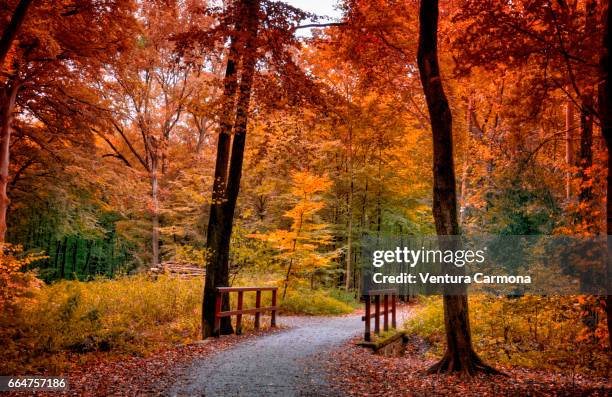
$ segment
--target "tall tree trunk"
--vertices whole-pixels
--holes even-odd
[[[231,41],[224,81],[224,103],[217,146],[217,152],[211,205],[206,237],[207,237],[206,246],[209,251],[207,261],[202,314],[202,329],[203,339],[213,335],[214,315],[216,294],[215,287],[226,286],[227,279],[223,275],[223,269],[218,268],[226,259],[222,258],[223,247],[229,244],[229,236],[225,242],[222,227],[223,222],[220,218],[220,211],[226,192],[227,167],[228,168],[232,126],[230,117],[233,112],[237,81],[236,71],[237,53],[237,40],[234,36]],[[226,319],[222,319],[221,325],[223,329],[229,331]],[[224,301],[224,306],[229,303]]]
[[[89,241],[87,245],[87,252],[85,260],[84,269],[85,269],[85,273],[88,277],[90,274],[90,263],[91,253],[93,245],[93,241]]]
[[[367,216],[366,211],[368,199],[369,180],[368,175],[366,172],[364,178],[365,179],[364,186],[364,193],[362,198],[361,215],[360,223],[359,228],[361,233],[363,233],[364,229],[366,228],[366,224]],[[364,162],[364,164],[367,164],[367,158]]]
[[[377,239],[380,239],[382,218],[381,198],[382,194],[382,184],[383,186],[382,179],[382,142],[379,141],[378,169],[378,180],[377,199],[376,203],[377,223]]]
[[[469,152],[467,148],[469,144],[472,133],[473,126],[472,119],[473,105],[472,92],[468,98],[466,122],[467,130],[467,143],[463,161],[463,169],[461,177],[460,193],[460,197],[459,201],[460,205],[459,216],[459,225],[463,225],[463,222],[467,205],[467,180],[469,172],[469,165],[470,157]]]
[[[285,299],[290,279],[292,269],[294,260],[294,257],[297,245],[297,242],[300,236],[301,229],[302,225],[302,216],[300,216],[300,222],[298,227],[296,231],[296,235],[292,245],[291,256],[287,269],[286,275],[284,283],[282,298],[283,300]]]
[[[256,47],[259,1],[241,0],[236,33],[231,39],[224,81],[224,112],[221,119],[212,200],[207,235],[207,248],[209,253],[205,283],[202,316],[202,333],[204,338],[220,333],[225,334],[233,331],[229,317],[222,321],[220,330],[214,330],[216,287],[227,286],[229,281],[229,252],[234,212],[239,191],[248,120],[248,112],[256,60]],[[240,54],[242,70],[237,104],[234,106],[237,87],[236,63]],[[237,38],[240,33],[246,36],[242,48]],[[229,301],[225,293],[224,308],[229,307]],[[234,124],[234,137],[231,141],[232,120]]]
[[[8,53],[15,39],[26,16],[28,9],[33,0],[20,0],[12,15],[11,20],[4,30],[1,38],[0,39],[0,72],[4,71],[4,64]]]
[[[79,241],[78,237],[75,237],[73,250],[72,254],[72,258],[71,262],[72,266],[72,277],[77,280],[77,261],[78,249]]]
[[[158,168],[158,155],[156,149],[151,155],[151,168],[150,172],[151,184],[152,210],[152,258],[151,267],[156,267],[160,264],[159,257],[159,191]]]
[[[593,140],[593,95],[592,90],[586,90],[582,96],[581,101],[580,124],[580,148],[579,171],[581,182],[579,193],[579,197],[580,203],[585,203],[589,209],[592,199],[592,189],[590,185],[590,177],[588,173],[593,163],[593,154],[592,150]],[[590,214],[585,214],[590,225],[591,219]]]
[[[612,53],[612,34],[610,30],[611,16],[612,11],[610,7],[609,1],[604,1],[605,10],[603,20],[604,24],[602,52],[600,62],[601,83],[599,87],[599,112],[601,123],[601,128],[602,134],[605,140],[608,153],[608,162],[607,187],[606,194],[607,198],[606,205],[606,227],[608,239],[607,280],[607,293],[606,302],[607,322],[610,348],[612,349],[612,242],[610,238],[612,234],[612,82],[608,71],[612,70],[612,62],[610,57]]]
[[[1,94],[0,123],[0,242],[4,242],[7,229],[7,213],[10,202],[7,193],[7,188],[9,180],[10,144],[13,116],[17,93],[19,89],[19,83],[15,80],[7,84]]]
[[[571,169],[574,165],[574,161],[573,157],[574,153],[573,142],[572,138],[573,120],[574,117],[573,112],[574,104],[569,100],[566,105],[565,124],[565,129],[566,151],[565,155],[566,163],[568,169],[566,173],[566,199],[568,202],[571,198],[572,191],[571,186],[572,174]]]
[[[53,268],[54,266],[54,276],[56,277],[58,276],[59,262],[60,253],[61,245],[61,240],[57,240],[56,245],[54,261]]]
[[[588,225],[588,231],[594,231],[595,224],[595,220],[592,214],[592,203],[593,195],[589,171],[593,163],[593,121],[595,112],[594,109],[594,90],[592,86],[588,86],[583,89],[580,98],[580,153],[579,164],[580,187],[578,197],[581,207],[585,209],[582,215],[582,221]],[[590,47],[594,45],[597,29],[597,0],[588,0],[585,4],[585,32],[586,40],[585,44]]]
[[[433,212],[437,234],[442,236],[459,234],[457,215],[457,202],[453,159],[452,120],[450,109],[445,95],[440,77],[437,50],[438,0],[420,0],[420,23],[417,59],[422,84],[430,116],[433,139],[433,172],[434,176],[433,199]],[[430,368],[431,373],[460,371],[470,375],[478,371],[493,373],[497,371],[483,363],[474,351],[472,345],[468,311],[467,288],[463,286],[446,291],[443,300],[447,347],[442,360]]]
[[[351,288],[352,274],[352,252],[353,222],[353,192],[354,188],[353,175],[353,165],[352,142],[352,126],[350,125],[351,121],[349,119],[348,137],[348,161],[349,183],[349,189],[347,203],[347,214],[348,218],[347,237],[346,271],[345,274],[345,289],[347,292]],[[350,109],[349,111],[349,117],[350,119]]]
[[[62,249],[62,258],[60,275],[60,279],[64,279],[65,277],[66,259],[67,255],[68,239],[67,237],[64,237]]]

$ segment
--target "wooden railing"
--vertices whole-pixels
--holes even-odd
[[[369,291],[369,294],[364,296],[365,304],[365,315],[361,317],[365,324],[364,341],[371,341],[370,323],[370,319],[374,317],[374,331],[378,336],[380,333],[380,316],[383,315],[383,323],[384,331],[389,331],[389,314],[391,314],[391,324],[392,328],[396,328],[396,309],[397,291],[393,289],[389,289],[385,290],[375,290]],[[371,310],[371,303],[372,297],[374,300],[374,314]],[[383,301],[383,309],[381,312],[381,297]],[[389,308],[389,304],[391,304],[391,308]]]
[[[242,316],[246,314],[255,314],[254,326],[256,330],[260,328],[260,317],[262,312],[271,311],[271,327],[276,327],[276,312],[278,309],[276,305],[277,297],[277,287],[219,287],[216,289],[215,316],[215,321],[213,335],[219,336],[221,317],[227,317],[236,316],[236,334],[242,334]],[[222,311],[223,294],[232,292],[237,292],[237,306],[236,310]],[[256,292],[255,308],[250,308],[244,309],[243,304],[244,292]],[[261,307],[261,299],[262,291],[272,291],[271,306]]]

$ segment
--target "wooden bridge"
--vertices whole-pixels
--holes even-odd
[[[255,318],[254,325],[255,329],[259,329],[261,313],[267,311],[271,312],[271,327],[276,327],[276,313],[278,309],[276,304],[277,300],[277,287],[218,287],[216,290],[215,315],[215,319],[213,335],[219,336],[220,324],[221,318],[226,317],[236,316],[236,334],[242,334],[242,316],[246,314],[254,314]],[[237,292],[237,306],[236,310],[222,311],[222,302],[223,294],[228,294],[232,292]],[[245,292],[256,292],[255,308],[243,308],[244,296]],[[271,291],[271,306],[263,307],[261,305],[262,291]]]

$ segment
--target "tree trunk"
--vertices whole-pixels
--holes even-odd
[[[588,205],[584,208],[590,208],[592,197],[592,189],[590,185],[590,177],[587,171],[592,167],[593,161],[592,144],[593,146],[593,94],[591,90],[586,90],[582,96],[581,101],[580,124],[580,157],[579,161],[580,171],[580,183],[579,198],[580,202]],[[583,215],[585,215],[590,226],[592,220],[590,214],[588,213]]]
[[[232,36],[224,81],[224,111],[221,118],[212,200],[207,233],[207,248],[209,253],[205,283],[202,316],[202,328],[203,338],[218,334],[227,334],[233,331],[229,317],[221,320],[221,330],[214,330],[216,287],[227,286],[229,281],[229,252],[234,212],[239,191],[248,120],[248,114],[256,57],[256,48],[255,41],[257,37],[259,0],[253,1],[242,0],[237,21],[246,23],[244,31],[240,22],[236,24],[236,34]],[[232,117],[237,87],[236,62],[239,54],[242,60],[242,69],[238,101],[235,107],[235,116]],[[237,33],[245,33],[246,39],[241,49],[239,45]],[[234,122],[234,136],[231,145],[231,159],[230,156],[230,141],[232,129],[232,118]],[[229,301],[226,293],[223,308],[229,307]]]
[[[65,277],[66,259],[67,255],[68,239],[67,237],[64,237],[62,249],[62,258],[60,274],[60,279],[64,279]]]
[[[346,271],[345,276],[345,289],[348,293],[351,287],[352,275],[352,251],[353,221],[353,192],[354,188],[353,179],[353,166],[352,143],[352,126],[349,124],[348,141],[348,153],[349,189],[347,203],[348,220],[347,237]]]
[[[7,213],[10,202],[7,193],[7,188],[9,180],[10,144],[13,114],[14,110],[17,93],[19,89],[19,83],[14,80],[5,87],[4,91],[0,94],[2,102],[0,110],[0,202],[0,242],[4,242],[7,229]]]
[[[612,70],[612,63],[610,57],[612,50],[612,35],[610,31],[611,15],[611,9],[608,1],[604,2],[605,10],[603,20],[604,24],[603,37],[603,44],[600,64],[601,82],[599,88],[599,110],[602,134],[605,140],[608,153],[608,167],[606,197],[607,195],[606,208],[606,227],[608,239],[607,280],[607,291],[606,304],[607,322],[610,348],[612,349],[612,241],[609,239],[612,234],[612,124],[612,83],[610,80],[609,71]]]
[[[294,258],[295,253],[297,245],[297,242],[300,236],[301,230],[303,223],[303,213],[300,217],[299,224],[296,230],[296,235],[292,245],[291,257],[288,265],[285,279],[284,284],[282,299],[285,300],[286,294],[288,287],[292,269]]]
[[[377,200],[376,204],[377,224],[377,239],[380,239],[382,218],[381,198],[382,194],[382,184],[383,186],[382,179],[382,142],[379,143],[378,170],[378,181]]]
[[[55,255],[53,267],[54,267],[54,276],[56,277],[58,276],[59,260],[61,245],[61,240],[57,240],[56,243]]]
[[[157,149],[151,155],[151,169],[150,173],[151,183],[152,211],[152,259],[151,266],[156,268],[159,264],[159,197],[158,164]]]
[[[594,109],[594,91],[592,86],[587,85],[582,91],[580,98],[580,139],[579,164],[580,188],[578,194],[578,198],[581,205],[580,208],[584,208],[582,215],[582,221],[587,223],[588,231],[594,231],[595,224],[595,220],[592,213],[592,205],[593,193],[591,185],[591,178],[589,171],[593,163],[593,121],[595,112]],[[594,45],[594,39],[597,33],[597,2],[594,0],[588,0],[585,4],[585,32],[586,40],[585,44],[589,47]]]
[[[466,122],[467,126],[467,133],[466,135],[467,139],[466,150],[464,155],[463,164],[463,169],[461,178],[460,193],[460,197],[459,201],[460,205],[459,216],[459,225],[463,225],[463,221],[465,216],[465,212],[467,208],[467,180],[469,172],[469,165],[470,157],[468,149],[467,151],[467,146],[471,140],[472,130],[473,129],[472,120],[473,104],[472,93],[469,93],[470,97],[468,98]]]
[[[90,241],[87,245],[87,253],[86,255],[84,267],[86,275],[89,276],[90,274],[90,263],[91,253],[93,245],[93,241]]]
[[[573,103],[569,100],[566,105],[565,133],[566,145],[566,151],[565,155],[566,159],[566,164],[568,168],[566,175],[566,200],[569,202],[571,199],[572,190],[571,192],[571,183],[572,177],[571,168],[574,164],[573,153],[574,153],[573,146],[572,134],[573,124]]]
[[[368,175],[366,172],[364,178],[365,179],[364,186],[364,194],[362,198],[361,215],[360,223],[359,228],[361,233],[363,233],[363,231],[366,227],[367,213],[368,194],[369,186],[369,180]],[[367,164],[367,158],[363,164]]]
[[[12,15],[11,20],[5,29],[0,40],[0,72],[4,70],[4,64],[8,53],[15,39],[26,16],[28,9],[33,0],[20,0]]]
[[[74,245],[72,255],[72,259],[71,263],[72,267],[72,278],[77,279],[77,260],[78,250],[79,240],[77,236],[74,241]]]
[[[450,109],[443,88],[439,71],[437,48],[438,0],[420,0],[420,19],[419,40],[417,57],[420,76],[430,116],[433,139],[434,176],[433,199],[433,212],[437,235],[459,235],[457,216],[457,202],[453,159],[452,120]],[[429,372],[461,372],[471,375],[478,371],[493,373],[497,371],[483,363],[475,353],[472,346],[468,310],[467,289],[463,286],[446,291],[443,300],[447,347],[442,360],[430,368]]]

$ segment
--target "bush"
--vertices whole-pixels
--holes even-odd
[[[419,297],[420,306],[414,311],[416,311],[404,325],[410,334],[415,334],[420,336],[437,349],[442,349],[441,345],[444,341],[445,330],[442,304],[442,300],[438,297]]]
[[[487,361],[504,365],[514,365],[531,368],[551,369],[572,372],[581,372],[605,375],[609,364],[605,340],[600,337],[600,327],[604,326],[605,319],[600,316],[597,324],[590,324],[585,319],[585,310],[588,302],[585,297],[545,297],[527,296],[514,299],[502,297],[478,296],[471,296],[469,300],[472,337],[476,351]],[[409,333],[419,335],[432,346],[431,353],[438,356],[443,353],[445,341],[442,301],[439,297],[420,298],[422,304],[413,317],[405,323],[405,327]]]
[[[1,374],[12,374],[25,373],[44,368],[61,371],[62,361],[58,357],[69,352],[80,353],[95,351],[113,351],[123,353],[143,353],[162,342],[167,343],[187,341],[200,338],[200,307],[203,284],[200,280],[179,280],[161,276],[155,280],[143,275],[112,280],[98,280],[90,282],[63,281],[41,288],[30,304],[21,305],[11,318],[2,318],[3,331],[1,344],[4,348],[0,369]]]

